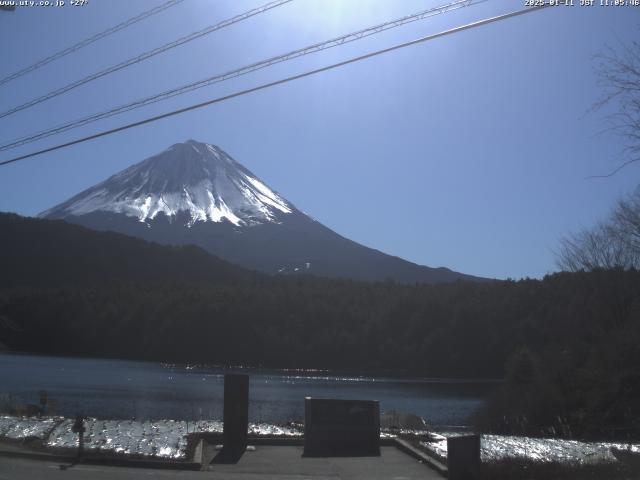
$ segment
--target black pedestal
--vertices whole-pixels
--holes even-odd
[[[465,435],[467,436],[451,437],[447,438],[448,460],[448,476],[450,480],[476,480],[480,478],[480,435]]]
[[[246,449],[247,443],[248,421],[248,407],[249,379],[248,375],[240,374],[226,374],[224,378],[224,397],[223,428],[223,449],[227,452],[242,452]]]
[[[378,401],[355,400],[317,399],[306,397],[305,402],[304,456],[380,456],[380,420],[379,405]]]

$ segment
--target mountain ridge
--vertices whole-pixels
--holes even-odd
[[[159,282],[183,282],[236,285],[268,277],[260,273],[243,269],[192,245],[178,246],[163,245],[111,231],[101,232],[63,221],[25,217],[12,213],[0,212],[0,262],[6,275],[0,276],[0,289],[6,288],[104,285],[115,282],[121,285],[128,283],[147,284]]]

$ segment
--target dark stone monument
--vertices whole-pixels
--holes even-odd
[[[47,410],[48,400],[48,396],[47,391],[43,390],[42,389],[39,393],[40,412],[42,416]]]
[[[447,438],[448,479],[452,480],[476,480],[480,478],[480,435],[464,435],[466,436],[451,437]]]
[[[304,456],[380,456],[380,416],[379,405],[378,401],[354,400],[316,399],[305,397]]]
[[[223,422],[223,449],[228,452],[243,452],[246,448],[247,444],[248,426],[248,411],[249,379],[248,375],[242,374],[225,374],[224,379],[224,399]]]
[[[86,430],[84,426],[84,417],[78,414],[75,419],[74,423],[72,427],[72,432],[78,434],[78,448],[77,457],[79,461],[82,458],[84,450],[84,434]]]

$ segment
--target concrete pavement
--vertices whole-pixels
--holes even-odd
[[[162,479],[200,479],[237,480],[241,479],[254,480],[286,479],[295,480],[307,479],[320,480],[330,479],[369,480],[383,479],[388,480],[433,480],[445,478],[439,473],[393,446],[382,446],[380,457],[346,457],[312,458],[302,457],[302,446],[257,446],[255,451],[246,451],[237,464],[212,464],[205,466],[203,471],[183,471],[80,464],[71,466],[67,463],[47,460],[34,460],[11,457],[0,457],[0,480],[68,480],[85,479],[108,480],[131,480],[155,478]]]

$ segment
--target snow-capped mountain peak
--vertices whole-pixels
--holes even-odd
[[[248,226],[277,221],[281,215],[292,213],[294,207],[221,149],[214,145],[189,140],[170,147],[164,151],[126,169],[73,197],[67,201],[39,215],[43,217],[51,216],[64,217],[71,215],[79,216],[98,211],[120,213],[136,218],[141,222],[152,220],[161,213],[171,218],[184,211],[189,215],[188,227],[199,221],[221,222],[227,221],[236,226]]]
[[[130,167],[41,214],[45,218],[63,220],[96,230],[117,232],[166,245],[195,245],[214,255],[244,267],[271,274],[290,275],[308,274],[312,275],[378,281],[390,278],[409,283],[423,282],[432,283],[475,278],[446,269],[422,266],[359,244],[340,235],[303,213],[217,146],[191,140],[171,146],[164,151]]]

